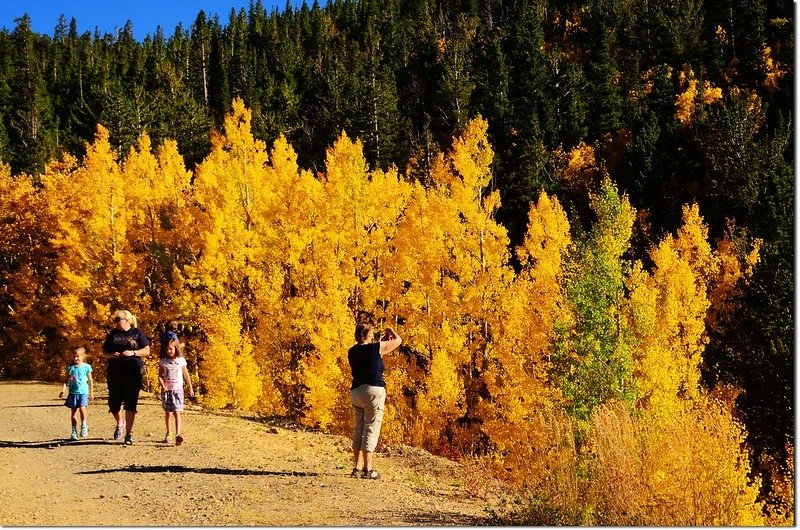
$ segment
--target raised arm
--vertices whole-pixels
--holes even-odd
[[[385,340],[383,339],[380,340],[380,355],[382,356],[392,352],[398,348],[402,342],[401,338],[391,327],[387,327],[387,330],[385,334]]]

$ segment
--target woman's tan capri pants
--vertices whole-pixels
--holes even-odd
[[[355,427],[352,446],[354,450],[361,450],[373,453],[377,445],[380,432],[386,395],[386,388],[364,384],[351,390],[351,401],[353,405],[355,417]]]

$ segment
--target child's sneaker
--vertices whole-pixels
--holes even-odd
[[[175,442],[176,446],[180,446],[183,443],[184,439],[182,435],[178,434],[175,439]]]
[[[125,445],[133,445],[132,436],[130,433],[125,435],[124,444]]]
[[[172,438],[171,435],[168,434],[167,433],[162,441],[162,443],[166,444],[170,444],[172,442]]]
[[[115,428],[113,436],[114,441],[115,440],[119,440],[122,436],[122,429],[121,425],[118,424]]]
[[[76,428],[73,427],[72,431],[71,432],[70,440],[74,441],[77,440],[78,440],[78,434]]]
[[[87,437],[88,435],[88,425],[85,423],[81,424],[80,437]]]

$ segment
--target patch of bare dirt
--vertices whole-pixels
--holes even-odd
[[[468,496],[458,464],[414,448],[396,448],[376,455],[375,466],[383,475],[381,480],[350,479],[351,452],[348,438],[308,431],[280,422],[213,413],[194,407],[184,413],[186,443],[179,447],[160,444],[164,431],[163,413],[159,401],[142,393],[134,431],[134,445],[127,447],[112,439],[114,424],[105,404],[104,383],[96,385],[97,397],[89,409],[89,438],[69,442],[69,412],[58,395],[61,385],[35,382],[0,382],[0,517],[1,526],[480,526],[488,523],[485,501]]]

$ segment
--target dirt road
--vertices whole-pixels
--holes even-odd
[[[112,439],[113,421],[105,406],[104,384],[99,384],[95,403],[89,407],[89,437],[73,442],[65,440],[69,434],[69,413],[57,396],[61,385],[25,382],[0,382],[0,513],[0,525],[47,526],[477,526],[487,523],[484,501],[467,496],[458,464],[412,448],[393,448],[388,455],[378,454],[375,467],[384,475],[380,481],[349,478],[351,454],[347,438],[305,431],[279,422],[212,413],[196,409],[185,411],[186,443],[179,447],[163,445],[163,414],[159,402],[150,396],[141,400],[134,431],[134,446],[127,447]]]

